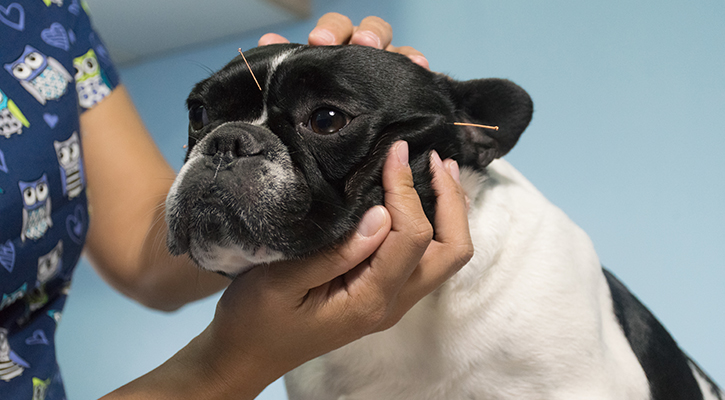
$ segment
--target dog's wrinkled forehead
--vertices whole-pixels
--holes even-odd
[[[295,47],[272,49],[268,47],[261,47],[250,50],[247,57],[256,77],[262,86],[262,92],[256,85],[255,80],[245,62],[239,56],[210,77],[198,83],[191,92],[187,100],[188,107],[192,109],[196,106],[202,106],[214,115],[206,117],[223,117],[228,120],[244,120],[251,121],[260,118],[263,112],[264,98],[264,92],[268,86],[267,81],[279,64],[294,51]]]
[[[388,96],[380,95],[393,93],[402,96],[405,92],[409,98],[415,99],[415,94],[409,89],[417,87],[411,80],[424,80],[419,87],[423,87],[430,82],[430,76],[416,67],[402,55],[350,46],[316,48],[298,45],[286,44],[259,47],[245,52],[246,58],[262,90],[258,88],[253,77],[242,58],[238,57],[211,77],[197,84],[187,101],[191,109],[196,104],[204,104],[211,120],[217,119],[264,123],[267,119],[268,106],[304,114],[319,106],[333,106],[351,114],[359,114],[382,108]],[[395,85],[405,81],[406,90],[395,90]],[[421,105],[411,101],[417,108]]]

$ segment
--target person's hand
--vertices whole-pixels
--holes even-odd
[[[469,260],[473,252],[467,220],[467,207],[465,195],[457,182],[458,172],[457,164],[449,159],[445,163],[434,153],[431,160],[437,199],[436,229],[435,234],[422,209],[407,161],[408,151],[406,142],[398,142],[393,146],[384,168],[385,207],[377,206],[366,213],[355,235],[339,248],[306,260],[283,262],[256,268],[234,280],[219,302],[214,320],[206,332],[216,347],[217,366],[215,370],[226,377],[227,382],[234,382],[234,364],[244,357],[263,368],[270,382],[306,361],[342,346],[367,334],[391,327],[419,300],[439,286]]]
[[[467,217],[467,199],[458,181],[458,165],[452,160],[441,161],[437,154],[432,154],[433,185],[437,196],[435,234],[422,209],[409,166],[407,142],[397,142],[392,148],[384,165],[383,180],[385,206],[375,206],[365,214],[355,234],[339,247],[305,260],[287,261],[257,267],[234,279],[219,301],[213,321],[202,333],[162,366],[110,395],[108,399],[154,399],[219,398],[252,399],[276,379],[305,362],[342,346],[368,334],[390,328],[422,298],[437,288],[463,266],[473,255]]]
[[[429,63],[422,53],[409,46],[396,47],[391,45],[393,35],[391,26],[381,18],[371,16],[362,20],[359,26],[354,26],[351,20],[346,16],[336,13],[327,13],[319,19],[316,26],[309,35],[308,44],[316,46],[329,45],[354,44],[374,47],[406,55],[415,63],[425,68],[429,68]],[[260,38],[258,45],[261,46],[278,43],[289,43],[287,39],[275,33],[268,33]]]

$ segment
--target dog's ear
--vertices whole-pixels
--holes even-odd
[[[478,79],[480,80],[461,81],[449,80],[451,87],[451,96],[456,108],[456,122],[480,124],[498,127],[498,130],[468,126],[459,126],[459,134],[463,142],[463,163],[468,164],[474,167],[483,168],[496,158],[502,157],[512,149],[531,120],[533,112],[533,104],[529,95],[522,88],[510,81],[502,79]]]

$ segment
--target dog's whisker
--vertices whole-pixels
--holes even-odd
[[[209,76],[213,75],[215,71],[215,70],[204,64],[203,63],[191,60],[187,60],[187,62],[196,66],[200,68],[209,74]]]
[[[325,229],[316,222],[315,221],[311,221],[312,223],[318,230],[322,232],[326,232],[327,230]]]

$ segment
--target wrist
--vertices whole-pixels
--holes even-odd
[[[283,373],[278,375],[258,361],[250,358],[242,350],[226,348],[213,334],[214,329],[210,326],[171,358],[154,370],[106,396],[101,400],[152,400],[163,400],[206,399],[211,400],[236,399],[253,399],[270,384],[280,377]]]
[[[281,371],[269,361],[255,356],[244,349],[244,338],[229,338],[213,321],[205,330],[178,353],[179,361],[186,365],[185,370],[204,370],[207,388],[203,393],[205,399],[253,399],[269,385],[282,376],[287,370]]]

